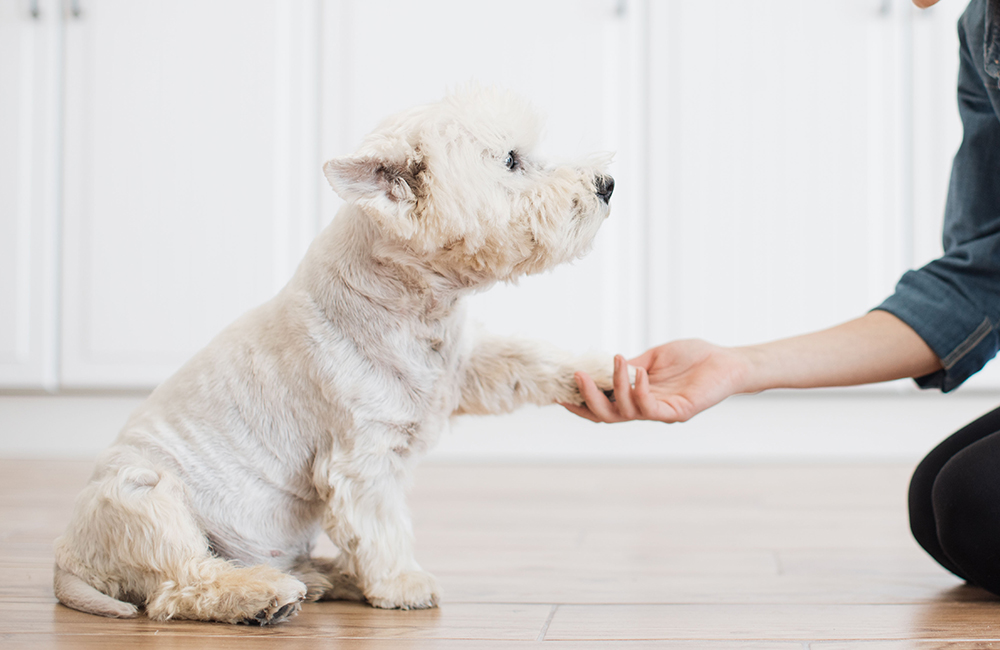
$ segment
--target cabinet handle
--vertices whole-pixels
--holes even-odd
[[[31,0],[30,5],[29,12],[31,16],[34,20],[40,20],[41,14],[39,4],[39,0]]]
[[[82,16],[81,0],[71,0],[70,7],[70,13],[74,19],[80,19]]]

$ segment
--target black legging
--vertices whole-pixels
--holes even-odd
[[[1000,595],[1000,407],[963,428],[945,440],[927,455],[914,472],[909,491],[909,509],[911,530],[918,543],[944,567],[970,583]]]

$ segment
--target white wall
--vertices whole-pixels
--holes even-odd
[[[237,314],[271,295],[287,278],[312,235],[331,218],[339,203],[318,174],[321,160],[346,153],[386,114],[436,97],[469,79],[515,87],[548,114],[544,151],[557,155],[616,149],[614,212],[586,261],[473,298],[473,313],[496,331],[536,335],[576,349],[599,348],[631,354],[673,337],[702,336],[723,343],[747,343],[832,324],[878,304],[902,271],[940,254],[939,230],[951,155],[961,137],[954,97],[957,48],[954,23],[965,2],[950,0],[920,14],[905,0],[514,0],[500,4],[461,0],[240,0],[153,2],[82,0],[83,15],[71,15],[62,0],[39,0],[40,19],[28,16],[28,2],[3,2],[0,17],[0,124],[0,271],[0,456],[93,455],[107,444],[143,395]],[[914,458],[943,436],[1000,400],[1000,362],[951,396],[918,393],[908,385],[865,394],[840,391],[735,398],[686,425],[597,427],[554,408],[530,409],[504,418],[459,420],[434,457],[603,459],[690,458]]]

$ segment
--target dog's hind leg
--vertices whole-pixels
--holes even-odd
[[[136,605],[113,598],[99,591],[75,575],[67,571],[57,564],[54,569],[54,592],[58,600],[66,606],[85,612],[113,618],[134,618],[138,612]]]
[[[289,572],[307,586],[306,602],[311,602],[319,600],[340,600],[363,601],[365,597],[355,581],[342,566],[340,559],[320,558],[307,558],[292,568]]]
[[[239,567],[219,558],[205,557],[191,562],[175,571],[173,576],[160,582],[149,596],[146,606],[147,616],[162,621],[171,618],[263,625],[278,623],[298,613],[307,592],[304,584],[292,576],[266,565]]]
[[[183,484],[169,472],[157,470],[140,461],[111,467],[82,492],[67,533],[56,541],[56,594],[66,606],[105,616],[121,615],[130,603],[145,605],[148,617],[159,620],[177,618],[238,623],[273,624],[296,613],[306,592],[304,583],[267,565],[240,567],[212,555],[206,538],[188,507]]]

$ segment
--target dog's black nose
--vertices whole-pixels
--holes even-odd
[[[605,203],[609,203],[615,184],[613,177],[609,175],[598,175],[595,179],[596,192]]]

